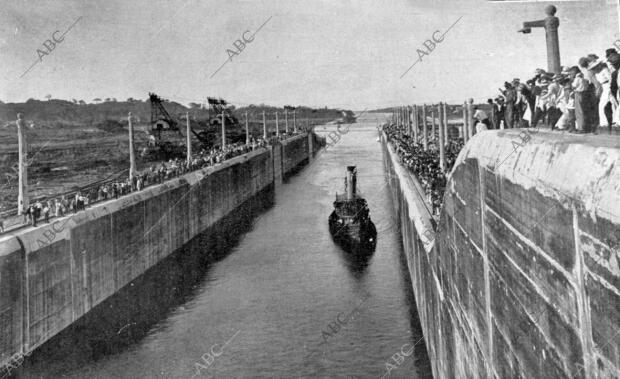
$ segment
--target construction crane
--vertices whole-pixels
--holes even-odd
[[[149,100],[151,105],[150,136],[149,147],[143,152],[143,156],[147,156],[148,158],[160,160],[161,159],[167,160],[171,158],[184,157],[185,153],[185,149],[180,143],[176,145],[170,141],[172,135],[176,135],[179,140],[182,135],[178,123],[169,113],[164,106],[161,98],[154,93],[149,93]],[[202,135],[192,130],[192,131],[203,145],[207,141]]]
[[[228,104],[225,100],[208,97],[207,99],[208,103],[209,123],[212,126],[221,126],[222,114],[225,114],[226,121],[225,126],[238,126],[238,121],[233,115],[228,112],[227,106]]]
[[[151,111],[150,132],[151,138],[149,146],[142,155],[157,159],[162,159],[166,160],[176,157],[185,157],[185,146],[173,144],[170,140],[171,136],[182,136],[181,129],[178,122],[173,118],[163,105],[163,101],[160,97],[153,93],[149,93],[149,100],[151,104]],[[227,111],[227,101],[220,99],[208,98],[209,102],[208,117],[206,128],[197,131],[190,126],[190,130],[199,141],[202,149],[209,149],[216,145],[219,140],[218,135],[221,131],[221,126],[222,114],[224,114],[226,119],[226,128],[227,140],[233,142],[238,142],[245,139],[244,134],[234,130],[238,125],[238,120]]]

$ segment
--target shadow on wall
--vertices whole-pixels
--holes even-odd
[[[160,262],[114,295],[95,307],[90,312],[36,350],[15,373],[21,377],[24,371],[46,372],[48,375],[55,376],[110,355],[119,353],[140,342],[156,324],[164,320],[179,306],[191,300],[208,277],[214,264],[227,257],[243,235],[252,229],[255,218],[261,213],[273,206],[275,199],[275,188],[271,185],[261,192],[241,205],[213,226],[194,238],[187,244]]]

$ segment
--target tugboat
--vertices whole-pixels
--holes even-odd
[[[334,240],[342,246],[346,250],[358,253],[366,252],[371,253],[376,248],[376,238],[377,234],[375,226],[370,218],[368,205],[365,199],[359,196],[356,192],[356,166],[347,166],[347,175],[345,179],[345,194],[336,194],[336,200],[334,203],[334,210],[329,217],[328,221],[330,232]]]

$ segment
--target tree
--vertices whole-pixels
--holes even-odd
[[[72,101],[75,105],[76,104],[79,102],[75,99],[72,99]]]
[[[111,101],[113,102],[117,102],[117,99],[116,98],[112,98]]]
[[[96,104],[101,102],[101,99],[100,98],[96,98],[92,100],[94,104],[95,102]]]
[[[127,98],[126,102],[131,103],[132,103],[136,100],[134,98],[130,97],[128,98]]]
[[[111,100],[111,98],[107,98],[106,97],[105,102],[110,102]]]
[[[200,107],[200,104],[192,102],[191,102],[187,105],[189,105],[190,109],[195,109]]]
[[[49,101],[50,101],[52,96],[50,95],[52,94],[48,94],[44,97]]]
[[[84,100],[79,100],[79,104],[81,105],[85,105],[86,104]]]

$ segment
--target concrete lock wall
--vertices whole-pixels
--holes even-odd
[[[84,211],[38,227],[12,233],[0,238],[0,369],[35,349],[163,259],[261,191],[274,184],[274,153],[268,149],[259,149],[227,161],[215,167],[209,167],[123,197],[92,206]],[[298,151],[302,145],[283,150],[282,159],[300,160],[307,150]]]
[[[389,171],[394,204],[400,220],[404,247],[435,378],[520,377],[612,378],[620,376],[620,223],[620,145],[602,136],[575,136],[514,130],[484,132],[476,135],[461,152],[450,176],[439,221],[435,226],[417,180],[401,164],[395,151],[384,143],[384,162]]]
[[[302,134],[292,138],[282,141],[282,153],[285,158],[282,160],[283,166],[283,171],[284,177],[305,161],[309,159],[309,143],[308,145],[309,137],[313,134]]]

